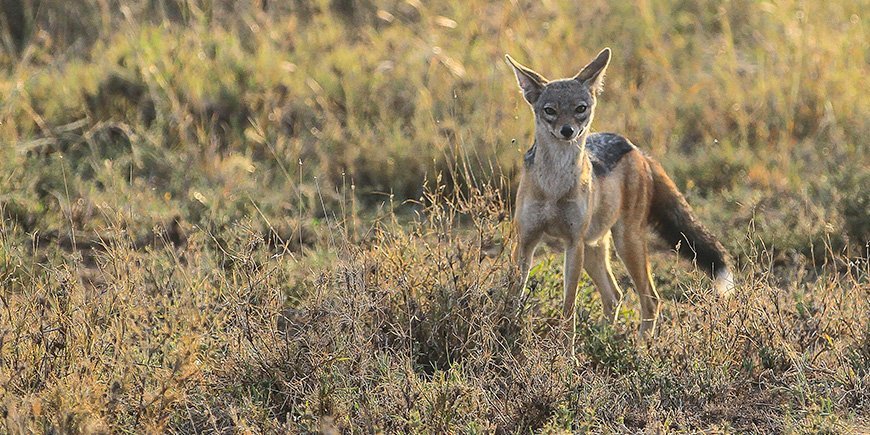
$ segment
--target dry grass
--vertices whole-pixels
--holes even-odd
[[[868,100],[861,84],[867,74],[866,2],[645,1],[623,6],[612,2],[444,3],[345,1],[84,1],[75,9],[60,0],[4,2],[0,19],[0,172],[0,412],[6,432],[534,432],[845,433],[865,430],[870,414],[870,313]],[[576,364],[558,318],[561,276],[559,257],[545,251],[531,277],[532,293],[522,301],[505,291],[511,190],[532,122],[501,56],[507,51],[550,76],[568,75],[605,44],[615,51],[595,129],[622,132],[663,161],[696,209],[738,260],[740,287],[733,300],[716,300],[707,280],[665,252],[655,258],[656,281],[667,300],[657,341],[638,342],[636,300],[629,291],[615,325],[603,324],[598,296],[588,281],[581,284]]]

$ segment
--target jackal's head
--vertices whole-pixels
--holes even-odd
[[[506,59],[513,68],[525,99],[533,108],[539,133],[548,132],[558,140],[569,142],[573,141],[586,131],[592,122],[597,94],[601,91],[604,74],[611,57],[611,49],[605,48],[573,78],[549,81],[538,73],[518,63],[507,54]]]

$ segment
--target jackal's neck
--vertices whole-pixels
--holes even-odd
[[[527,156],[527,174],[529,181],[535,184],[548,198],[557,199],[576,191],[578,185],[588,185],[590,181],[590,165],[585,148],[586,134],[582,135],[572,142],[560,141],[547,132],[540,135],[538,131],[536,136],[531,165],[529,165]]]
[[[544,171],[560,170],[581,167],[583,160],[588,158],[586,154],[585,144],[588,133],[585,132],[572,141],[568,142],[556,139],[548,132],[537,129],[535,136],[535,165]]]

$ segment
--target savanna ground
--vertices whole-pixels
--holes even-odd
[[[870,217],[867,0],[769,1],[452,1],[293,0],[289,2],[202,0],[3,0],[0,21],[0,411],[5,432],[466,432],[729,432],[842,433],[866,431],[870,405]],[[593,128],[622,133],[663,162],[700,217],[734,255],[740,286],[733,299],[716,299],[706,278],[662,247],[653,268],[664,303],[659,336],[646,344],[636,336],[638,306],[627,279],[620,279],[627,296],[614,326],[603,322],[598,297],[588,280],[581,283],[575,362],[570,359],[559,318],[561,263],[558,254],[542,250],[525,299],[507,293],[510,205],[521,157],[531,138],[532,118],[502,57],[506,51],[550,77],[571,75],[605,45],[615,51]]]

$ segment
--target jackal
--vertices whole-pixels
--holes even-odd
[[[661,165],[622,136],[610,133],[589,133],[598,97],[602,89],[603,77],[611,57],[611,49],[605,48],[573,78],[550,81],[506,55],[506,59],[513,69],[524,97],[535,113],[535,142],[525,155],[523,168],[516,197],[514,224],[518,239],[512,256],[518,274],[515,284],[521,293],[524,289],[535,249],[545,235],[560,240],[565,251],[563,316],[573,321],[577,287],[582,267],[586,270],[600,294],[605,315],[612,320],[615,307],[622,295],[613,275],[610,264],[610,233],[618,255],[627,268],[639,297],[641,308],[641,334],[654,331],[659,312],[659,298],[651,276],[646,238],[649,225],[672,247],[683,245],[679,253],[693,260],[713,278],[716,290],[724,295],[735,286],[726,251],[713,235],[696,219],[691,208]]]

